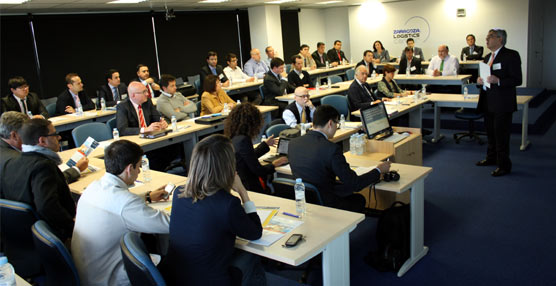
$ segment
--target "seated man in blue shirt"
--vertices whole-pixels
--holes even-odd
[[[269,67],[262,61],[261,60],[260,52],[259,50],[255,48],[256,49],[252,49],[250,53],[251,57],[245,64],[244,67],[244,71],[248,76],[253,77],[257,77],[255,78],[260,79],[264,78],[264,75],[269,71]]]
[[[228,87],[230,84],[229,80],[223,70],[222,66],[217,64],[218,58],[217,53],[213,51],[209,51],[206,58],[207,64],[201,68],[200,75],[200,93],[202,93],[203,86],[204,80],[208,75],[212,74],[217,76],[222,84],[222,87]]]

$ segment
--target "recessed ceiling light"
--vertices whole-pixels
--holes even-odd
[[[107,4],[134,4],[146,1],[144,0],[114,0],[116,1],[107,2]]]
[[[0,4],[21,4],[26,2],[29,0],[0,0]]]
[[[205,0],[197,2],[200,3],[208,3],[206,4],[218,3],[229,2],[229,0]]]
[[[335,1],[330,1],[318,2],[314,4],[322,5],[333,4],[337,3],[341,3],[344,1],[340,1],[334,0]]]
[[[291,2],[295,2],[299,0],[274,0],[276,1],[263,2],[266,4],[279,4]]]

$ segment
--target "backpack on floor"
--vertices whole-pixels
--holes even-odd
[[[366,258],[366,262],[377,270],[382,272],[391,271],[398,271],[409,257],[410,253],[410,208],[408,204],[397,201],[389,208],[384,210],[379,219],[376,234],[378,250],[374,252],[372,250]]]

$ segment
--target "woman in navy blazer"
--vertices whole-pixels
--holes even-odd
[[[265,182],[267,176],[275,172],[275,167],[283,165],[287,163],[287,157],[282,157],[273,161],[272,164],[261,165],[258,160],[259,157],[265,154],[270,150],[268,146],[274,146],[278,140],[272,136],[265,141],[261,143],[254,149],[252,140],[260,133],[263,123],[262,115],[258,109],[253,105],[249,103],[245,103],[234,108],[226,119],[224,132],[232,141],[234,147],[236,162],[236,167],[238,174],[246,188],[252,191],[263,193],[269,193]]]
[[[235,171],[235,158],[232,145],[229,139],[222,135],[212,135],[199,142],[194,148],[190,164],[189,179],[183,192],[175,192],[173,199],[170,226],[170,240],[168,254],[160,265],[161,273],[169,285],[238,285],[239,280],[244,285],[266,285],[266,278],[257,256],[238,250],[234,248],[236,236],[250,240],[259,239],[262,234],[262,227],[254,205]],[[241,200],[230,193],[231,189],[238,193]]]

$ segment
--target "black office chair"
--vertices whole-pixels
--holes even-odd
[[[459,144],[462,138],[468,137],[472,140],[476,140],[480,145],[484,145],[484,141],[478,136],[487,134],[483,132],[475,132],[475,121],[479,120],[484,117],[484,113],[478,113],[473,109],[467,109],[463,108],[455,112],[455,117],[459,119],[466,120],[468,121],[468,131],[464,132],[459,132],[454,134],[453,137],[456,143]]]
[[[0,199],[0,232],[2,251],[7,257],[9,261],[20,276],[26,278],[30,278],[43,274],[41,263],[34,246],[31,231],[31,226],[39,219],[38,215],[30,205],[23,203],[4,199]]]
[[[294,190],[295,180],[290,179],[286,178],[275,178],[272,183],[275,191],[274,195],[277,196],[289,199],[295,199],[295,194]],[[307,182],[303,182],[305,186],[305,190],[306,202],[314,204],[324,205],[323,201],[317,187]]]
[[[138,233],[128,232],[121,238],[120,245],[124,264],[129,280],[133,286],[165,286],[166,284],[161,274],[153,263],[145,246]]]
[[[116,117],[114,117],[110,119],[106,122],[107,127],[108,126],[110,130],[111,131],[116,128],[117,128],[117,124]]]
[[[197,110],[196,109],[195,115],[196,117],[200,116],[200,115],[202,108],[202,103],[200,99],[196,104]]]
[[[63,243],[51,230],[47,223],[43,220],[39,220],[33,225],[32,230],[34,244],[46,273],[46,286],[79,286],[80,284],[78,273],[71,255]]]

